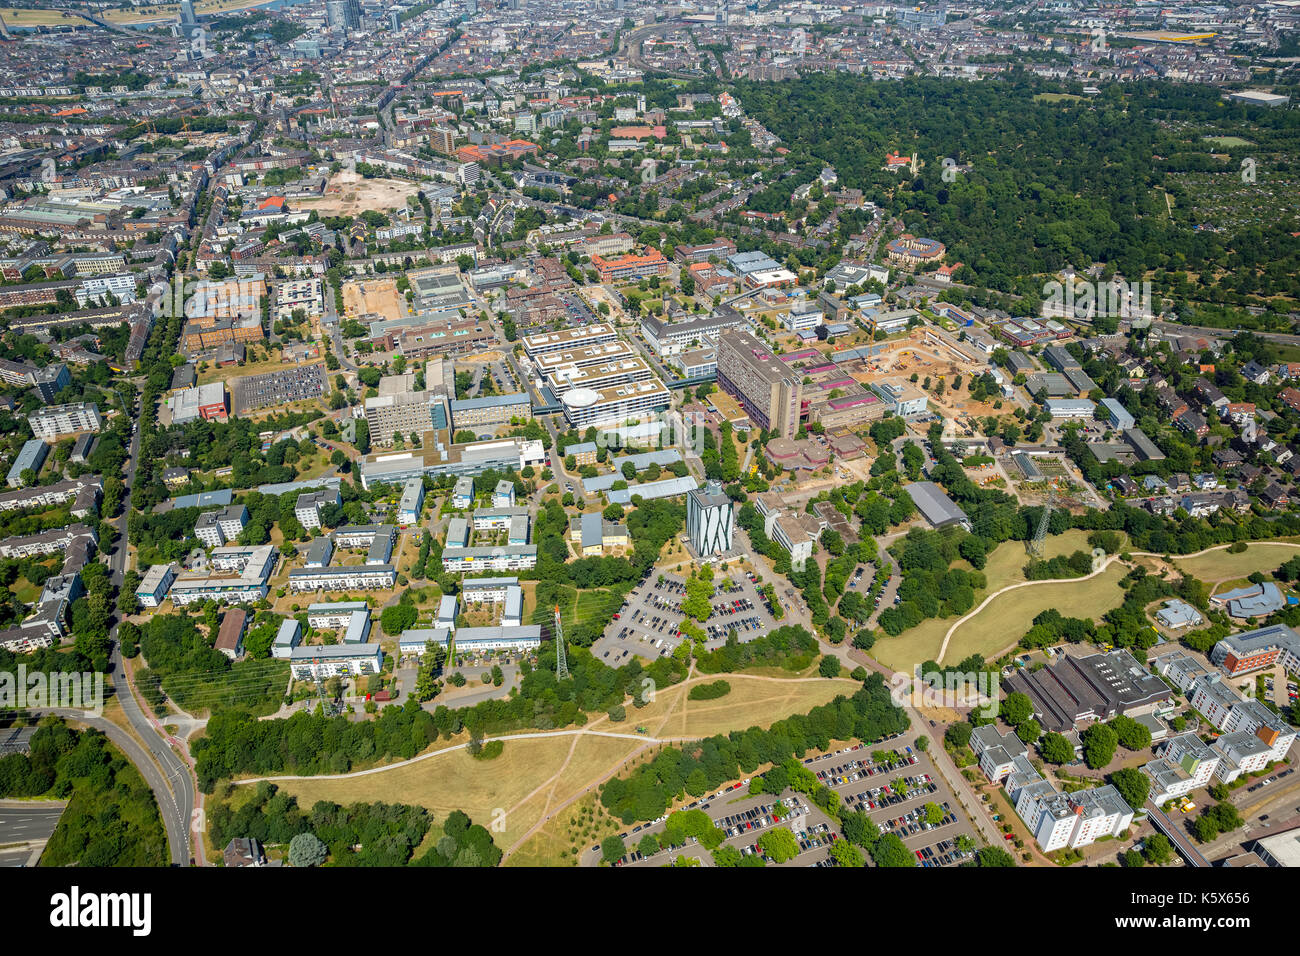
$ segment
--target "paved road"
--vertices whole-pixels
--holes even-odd
[[[133,731],[149,750],[147,756],[134,738],[106,719],[86,720],[80,711],[65,712],[65,716],[76,717],[102,730],[123,750],[142,773],[154,791],[166,825],[173,864],[185,866],[190,864],[189,824],[196,801],[194,782],[188,767],[176,754],[160,726],[143,713],[126,676],[115,625],[109,635],[114,644],[110,661],[116,696]],[[120,516],[114,521],[119,538],[108,562],[113,584],[121,588],[129,554],[128,526],[129,498],[138,462],[140,437],[138,429],[132,436],[124,476],[127,501]],[[196,849],[201,856],[202,849],[200,844]]]
[[[0,801],[0,845],[23,843],[45,843],[53,833],[66,806],[66,802]]]
[[[1183,335],[1189,335],[1193,334],[1213,337],[1230,338],[1236,333],[1231,329],[1199,327],[1175,323],[1156,321],[1152,323],[1152,329]],[[1300,345],[1300,335],[1274,332],[1266,332],[1251,330],[1243,330],[1262,339],[1284,345]]]
[[[189,810],[183,813],[167,777],[133,735],[106,718],[89,716],[85,711],[70,709],[49,709],[35,712],[41,715],[52,714],[72,720],[103,732],[114,745],[118,747],[139,771],[153,792],[165,827],[172,865],[187,866],[190,862],[188,843]],[[189,782],[188,772],[182,772],[172,783]],[[191,788],[188,806],[193,806],[193,792]],[[121,695],[125,708],[126,696]]]

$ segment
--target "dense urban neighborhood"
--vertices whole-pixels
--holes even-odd
[[[1300,864],[1300,783],[1292,756],[1300,715],[1300,12],[1293,0],[1223,4],[948,2],[867,5],[601,0],[139,0],[41,3],[0,7],[0,639],[0,865],[7,867],[761,867],[1142,870],[1201,880]],[[1214,910],[1215,927],[1250,927],[1243,911]],[[967,900],[998,902],[996,885],[965,884]]]

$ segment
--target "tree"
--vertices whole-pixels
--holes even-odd
[[[838,865],[853,868],[865,867],[865,860],[860,851],[847,840],[838,840],[832,843],[830,850],[831,857],[836,861]]]
[[[1109,775],[1109,781],[1116,789],[1132,809],[1138,810],[1146,803],[1150,788],[1150,778],[1139,770],[1134,768],[1123,768]]]
[[[603,839],[601,843],[602,856],[605,861],[611,864],[615,863],[627,853],[622,839],[616,835],[612,835]]]
[[[400,635],[403,631],[413,626],[418,616],[416,608],[412,605],[399,603],[384,609],[381,615],[381,626],[387,636],[391,637]]]
[[[638,844],[638,851],[644,856],[648,857],[652,856],[661,849],[659,841],[654,834],[646,833],[641,839]]]
[[[1164,834],[1157,833],[1146,838],[1143,842],[1143,855],[1149,863],[1158,866],[1164,865],[1172,859],[1173,853],[1172,844]]]
[[[1088,727],[1081,736],[1085,762],[1090,769],[1098,769],[1107,765],[1114,757],[1119,738],[1113,729],[1105,724],[1098,722]]]
[[[819,666],[819,672],[822,677],[827,678],[833,678],[838,677],[841,667],[839,659],[831,655],[826,655],[822,657]]]
[[[1042,733],[1041,726],[1037,720],[1031,717],[1023,721],[1017,726],[1016,731],[1018,737],[1027,744],[1032,744],[1039,739]]]
[[[1055,732],[1049,732],[1040,740],[1040,747],[1043,758],[1050,763],[1060,765],[1072,762],[1075,756],[1073,747],[1069,740],[1059,733]]]
[[[975,863],[976,867],[1015,867],[1015,861],[1011,854],[999,847],[986,847],[977,852]]]
[[[949,726],[945,733],[945,742],[954,749],[959,749],[968,746],[973,729],[971,724],[964,722],[958,722]]]
[[[791,831],[785,827],[778,827],[764,833],[757,842],[771,860],[775,863],[782,863],[797,856],[800,851],[798,842]]]
[[[302,832],[293,837],[289,844],[288,861],[292,867],[308,867],[319,866],[326,861],[328,854],[326,846],[313,834],[309,832]]]
[[[1152,740],[1151,733],[1148,727],[1138,721],[1124,715],[1120,715],[1109,721],[1109,726],[1116,732],[1118,743],[1126,749],[1132,751],[1142,750],[1151,746]]]
[[[881,836],[870,850],[873,860],[878,867],[916,867],[916,858],[896,833],[890,832]]]
[[[1032,716],[1033,707],[1032,703],[1026,694],[1018,692],[1013,692],[1005,697],[1001,703],[998,715],[1010,726],[1015,727]]]

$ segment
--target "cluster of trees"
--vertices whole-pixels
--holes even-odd
[[[1192,832],[1198,842],[1205,843],[1211,842],[1221,835],[1240,828],[1245,822],[1234,805],[1226,801],[1222,801],[1207,809],[1192,823]]]
[[[702,673],[708,674],[733,672],[756,666],[779,666],[792,671],[800,671],[809,667],[818,654],[819,646],[815,638],[802,626],[786,625],[745,643],[740,643],[733,634],[729,636],[725,644],[714,651],[696,651],[696,667]]]
[[[169,698],[183,710],[190,712],[239,706],[259,715],[273,712],[279,705],[288,677],[288,662],[251,657],[235,662],[213,647],[219,625],[219,611],[215,604],[207,601],[202,610],[204,630],[200,630],[199,620],[183,613],[153,616],[141,626],[127,620],[118,628],[124,645],[138,646],[148,666],[140,671],[135,678],[136,685],[155,712],[165,714],[164,702]]]
[[[688,700],[708,700],[720,698],[730,693],[731,685],[726,681],[721,679],[716,681],[692,686],[688,693]]]
[[[59,718],[46,718],[32,736],[29,754],[16,753],[0,758],[0,798],[53,797],[69,801],[40,859],[42,867],[165,866],[168,858],[165,833],[153,793],[133,765],[98,730],[74,731]]]
[[[765,730],[757,727],[716,736],[681,747],[664,747],[651,762],[640,765],[627,776],[610,780],[601,790],[601,802],[609,812],[627,824],[659,817],[674,800],[688,794],[698,798],[727,780],[752,773],[763,763],[780,764],[811,749],[828,749],[831,739],[875,741],[907,728],[908,720],[904,712],[893,705],[882,675],[872,673],[852,698],[840,697],[807,713],[776,722]]]
[[[1087,641],[1095,641],[1097,635],[1096,626],[1091,619],[1082,619],[1062,616],[1056,608],[1049,608],[1036,616],[1033,620],[1031,628],[1020,640],[1020,646],[1029,650],[1052,646],[1064,640],[1076,643]]]
[[[400,804],[356,803],[346,806],[318,800],[307,813],[299,808],[296,798],[280,792],[274,784],[263,782],[256,785],[254,796],[234,808],[229,801],[215,801],[208,818],[215,844],[223,846],[234,837],[251,837],[266,845],[289,845],[292,865],[373,866],[431,865],[436,866],[495,866],[502,856],[487,830],[472,823],[462,811],[453,811],[443,824],[443,835],[420,859],[411,859],[433,825],[432,815],[425,808]]]
[[[963,545],[975,537],[954,526],[937,530],[913,528],[890,548],[903,572],[898,591],[900,603],[883,611],[879,618],[880,627],[891,635],[896,635],[928,618],[963,615],[975,605],[975,591],[987,587],[983,572],[948,567],[959,557],[970,559],[983,554]]]

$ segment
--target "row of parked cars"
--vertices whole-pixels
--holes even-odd
[[[971,851],[958,849],[953,839],[946,839],[931,846],[915,851],[918,861],[922,867],[937,867],[951,865],[958,863],[971,855]]]
[[[898,793],[889,785],[863,791],[857,794],[847,794],[844,801],[851,806],[857,803],[857,809],[865,811],[886,808],[936,792],[938,786],[932,782],[928,775],[908,779],[909,786],[905,793]]]
[[[788,820],[804,814],[797,799],[792,799],[790,810],[774,809],[770,803],[723,817],[717,824],[723,829],[727,837],[732,837],[748,831],[761,829],[778,824],[784,819]]]
[[[840,836],[830,829],[828,824],[822,823],[808,829],[799,841],[799,845],[801,853],[824,846],[828,846]]]
[[[817,778],[826,785],[831,787],[843,785],[868,777],[894,772],[908,766],[916,764],[917,758],[908,746],[905,754],[901,755],[901,760],[872,764],[857,760],[852,760],[825,770],[816,771]],[[805,759],[805,764],[811,762]]]
[[[930,823],[926,818],[926,810],[924,806],[919,806],[899,817],[888,819],[878,824],[881,833],[894,832],[902,839],[922,832],[940,828],[948,825],[956,821],[956,817],[946,801],[941,806],[945,814],[939,823]]]
[[[1295,768],[1291,768],[1283,771],[1258,783],[1252,785],[1247,788],[1247,792],[1254,792],[1273,783],[1278,779],[1286,776],[1292,773]]]
[[[713,615],[720,616],[731,616],[753,610],[754,606],[753,602],[745,598],[741,598],[718,604],[713,605]]]
[[[708,625],[707,632],[711,638],[724,638],[733,630],[740,631],[760,630],[762,626],[757,615],[749,618],[740,619],[723,624],[714,624]]]

